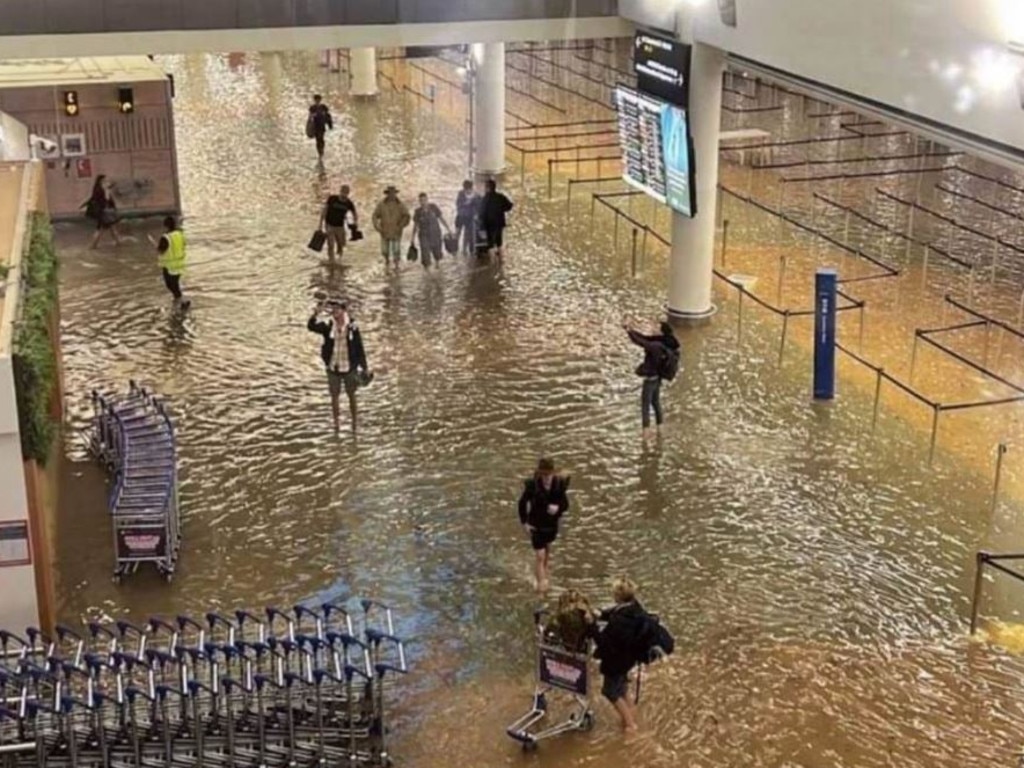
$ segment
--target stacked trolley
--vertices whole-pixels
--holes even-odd
[[[112,475],[112,486],[108,505],[112,520],[115,555],[115,580],[135,571],[141,563],[153,563],[167,580],[172,579],[179,553],[181,538],[178,487],[177,448],[173,424],[163,404],[152,394],[132,381],[123,397],[92,392],[94,411],[90,450]]]
[[[287,612],[269,607],[261,616],[241,610],[230,617],[209,612],[201,622],[182,615],[171,623],[154,617],[142,628],[123,621],[111,626],[91,622],[81,634],[61,626],[52,639],[31,628],[24,636],[0,631],[0,768],[67,766],[87,768],[190,768],[194,766],[250,768],[339,765],[389,766],[387,713],[397,677],[407,672],[404,643],[395,635],[390,607],[365,599],[354,606],[332,603],[313,608],[298,606]]]
[[[585,635],[572,645],[567,645],[545,620],[546,611],[536,611],[534,615],[537,643],[537,679],[530,710],[506,729],[507,734],[521,744],[524,750],[537,749],[538,742],[571,732],[592,730],[595,718],[590,693],[589,659],[592,649],[592,640]],[[552,699],[557,693],[568,698],[570,706],[564,719],[556,719],[551,712]]]

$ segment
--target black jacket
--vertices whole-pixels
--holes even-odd
[[[350,320],[347,329],[346,339],[347,343],[348,371],[359,369],[367,371],[368,365],[360,331],[354,320]],[[333,318],[323,321],[318,321],[318,316],[315,312],[310,318],[306,326],[309,331],[319,333],[323,338],[321,349],[321,356],[326,368],[329,368],[334,352],[334,340],[331,335],[334,323]]]
[[[309,118],[312,122],[312,126],[314,135],[323,136],[328,128],[333,129],[333,118],[326,104],[314,104],[309,106]]]
[[[636,369],[636,374],[645,377],[659,377],[659,364],[662,351],[662,347],[666,347],[678,353],[680,345],[674,335],[658,335],[648,336],[633,330],[628,330],[628,334],[631,341],[644,349],[645,353],[644,360]]]
[[[519,500],[518,509],[520,524],[529,525],[538,530],[557,530],[560,518],[569,507],[567,492],[569,484],[569,478],[554,476],[550,490],[546,490],[538,478],[532,477],[524,482],[524,488]],[[555,505],[558,509],[554,515],[548,512],[548,505]]]
[[[513,204],[504,194],[495,191],[486,193],[481,200],[479,206],[479,219],[485,230],[507,227],[506,214],[513,209]]]
[[[640,603],[635,600],[628,603],[624,603],[602,612],[598,620],[608,622],[596,635],[596,647],[595,655],[600,661],[600,674],[607,676],[627,674],[636,664],[646,613]]]

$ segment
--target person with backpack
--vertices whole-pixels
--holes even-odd
[[[346,303],[329,302],[315,309],[307,324],[307,330],[322,336],[321,358],[326,368],[335,436],[340,432],[340,395],[343,387],[349,403],[353,434],[357,428],[357,413],[356,392],[358,388],[370,385],[374,375],[369,369],[361,334],[356,322],[348,311]]]
[[[642,672],[639,668],[635,701],[630,702],[628,694],[630,683],[629,676],[634,667],[650,664],[674,651],[674,638],[661,624],[657,616],[646,611],[636,597],[637,587],[630,579],[618,579],[613,588],[613,607],[597,614],[596,622],[605,624],[601,630],[593,629],[595,619],[591,617],[592,634],[596,646],[595,656],[600,662],[599,670],[603,677],[602,693],[618,712],[624,731],[636,731],[635,704],[639,702],[639,676]]]
[[[313,97],[313,104],[309,105],[306,127],[307,138],[314,139],[319,160],[322,164],[325,148],[325,134],[328,129],[333,130],[333,120],[328,106],[322,102],[322,96],[316,93]]]
[[[550,547],[557,537],[560,518],[570,508],[567,494],[570,478],[557,475],[554,462],[547,458],[540,458],[534,476],[526,480],[518,504],[519,520],[530,537],[531,544],[535,552],[536,591],[542,592],[547,589],[550,563]]]
[[[678,373],[680,354],[680,345],[674,334],[673,326],[663,321],[660,325],[660,333],[655,335],[644,335],[627,324],[623,325],[631,341],[644,349],[644,360],[636,369],[636,374],[643,378],[641,408],[643,436],[647,438],[650,432],[650,413],[654,412],[656,428],[660,429],[663,422],[663,416],[660,399],[661,380],[673,380]]]
[[[329,196],[321,212],[319,228],[327,237],[328,262],[333,266],[335,262],[335,250],[340,262],[347,242],[346,231],[347,219],[350,214],[353,232],[358,232],[358,215],[355,204],[350,198],[350,186],[342,185],[338,194]]]
[[[619,579],[613,587],[614,606],[601,612],[596,621],[604,623],[604,627],[596,632],[595,641],[596,647],[595,656],[600,662],[599,671],[603,678],[601,693],[618,712],[624,731],[631,732],[637,730],[635,708],[629,699],[629,675],[638,660],[638,639],[642,626],[648,615],[636,597],[636,584],[628,579]]]

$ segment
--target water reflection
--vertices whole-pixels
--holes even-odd
[[[530,556],[513,510],[519,480],[545,452],[573,475],[574,500],[553,558],[555,588],[573,584],[601,603],[614,576],[628,572],[677,635],[679,653],[645,682],[644,733],[624,744],[602,703],[596,732],[547,744],[530,764],[549,766],[965,766],[1006,764],[1017,739],[1019,662],[962,639],[974,549],[991,536],[981,480],[957,467],[923,468],[918,437],[892,420],[870,433],[870,404],[853,391],[825,414],[807,407],[805,364],[769,365],[777,329],[751,322],[740,347],[728,321],[684,332],[684,373],[663,395],[669,425],[658,443],[640,443],[635,351],[618,328],[622,314],[653,317],[660,312],[665,266],[654,259],[638,280],[607,247],[600,225],[566,222],[564,208],[513,188],[517,208],[505,264],[447,257],[436,274],[415,265],[386,269],[373,236],[346,251],[346,268],[329,272],[303,253],[323,192],[347,181],[363,212],[397,179],[408,202],[422,188],[449,208],[462,177],[463,135],[393,92],[373,104],[349,104],[340,79],[316,69],[315,57],[251,55],[233,71],[219,56],[175,58],[179,148],[192,268],[187,278],[194,313],[175,328],[150,254],[141,246],[97,253],[84,250],[86,233],[62,227],[62,288],[67,378],[75,426],[85,425],[87,389],[137,378],[167,394],[181,433],[185,544],[180,575],[170,587],[143,573],[118,587],[109,582],[110,539],[99,472],[84,462],[69,465],[58,535],[61,617],[166,614],[375,594],[397,605],[404,632],[416,637],[413,694],[403,707],[396,753],[415,766],[514,765],[523,760],[502,729],[529,705],[532,666]],[[379,378],[361,396],[361,433],[334,439],[317,343],[303,324],[319,289],[349,296]],[[316,178],[314,153],[302,134],[304,99],[313,84],[333,106],[339,125],[328,145],[326,181]]]

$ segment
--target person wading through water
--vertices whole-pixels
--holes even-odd
[[[550,569],[550,547],[557,537],[560,518],[570,506],[567,494],[570,478],[556,475],[554,461],[542,457],[533,476],[524,482],[524,487],[518,503],[519,520],[529,535],[535,554],[536,589],[542,592],[547,589]]]
[[[627,323],[622,324],[631,341],[644,349],[644,360],[636,369],[636,374],[643,378],[641,402],[642,431],[645,439],[650,435],[650,413],[654,413],[656,427],[659,431],[664,419],[660,399],[661,380],[673,380],[678,372],[680,355],[680,345],[674,334],[673,328],[666,322],[661,322],[659,334],[645,335],[634,329]]]

